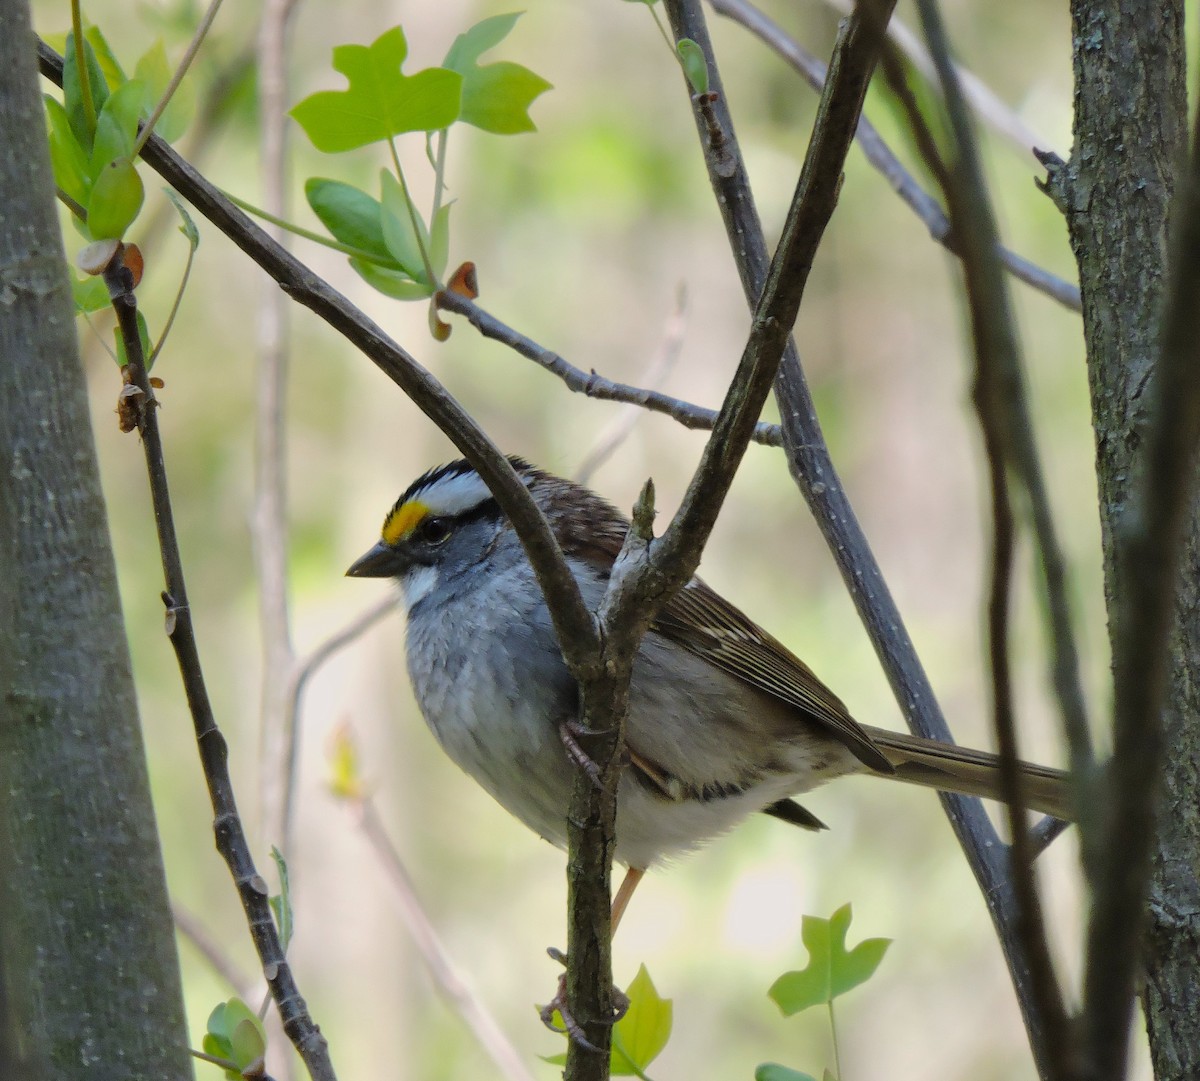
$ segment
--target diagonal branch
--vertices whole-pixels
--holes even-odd
[[[229,769],[227,744],[215,721],[200,660],[171,504],[156,402],[148,378],[140,339],[131,273],[120,264],[121,250],[103,274],[116,312],[127,359],[127,385],[122,401],[131,402],[142,441],[153,503],[165,584],[162,597],[167,610],[166,631],[177,657],[214,814],[215,842],[233,877],[252,937],[286,1034],[295,1046],[314,1081],[337,1081],[326,1041],[308,1011],[286,959],[268,899],[269,890],[256,869],[236,803]]]
[[[570,390],[598,400],[626,403],[668,416],[689,429],[712,430],[718,416],[717,411],[677,399],[660,392],[609,380],[593,371],[589,373],[571,364],[560,355],[540,346],[530,338],[511,328],[470,300],[450,290],[443,290],[435,296],[439,309],[464,316],[484,337],[500,342],[559,377]],[[753,441],[764,445],[779,446],[782,441],[779,426],[760,421],[754,428]]]
[[[543,589],[564,656],[574,676],[586,678],[598,664],[599,645],[594,619],[588,610],[548,523],[503,453],[445,388],[376,324],[293,255],[286,251],[157,136],[151,136],[142,151],[143,159],[275,281],[295,301],[309,308],[378,366],[450,438],[487,484],[518,534]],[[39,63],[42,74],[61,86],[62,59],[39,39]]]
[[[925,225],[933,239],[955,255],[960,254],[951,230],[949,218],[935,199],[924,190],[887,144],[873,124],[864,116],[859,122],[855,139],[869,162]],[[814,89],[820,91],[826,77],[826,64],[802,47],[768,16],[747,0],[709,0],[713,9],[745,27],[788,62]],[[1012,275],[1073,311],[1081,311],[1080,291],[1077,286],[1049,272],[999,244],[997,250],[1003,264]],[[894,36],[897,27],[894,21],[889,26],[889,37]]]
[[[897,608],[834,468],[793,342],[788,344],[776,385],[789,468],[830,548],[904,715],[913,731],[929,738],[951,741],[950,732]],[[675,36],[695,39],[709,60],[710,84],[718,96],[713,106],[737,168],[722,173],[710,166],[709,175],[748,302],[755,304],[766,276],[766,245],[746,172],[738,154],[732,119],[723,94],[707,28],[698,0],[665,0]],[[1041,1030],[1028,970],[1019,947],[1012,887],[1003,845],[979,802],[943,793],[940,798],[978,883],[997,932],[1032,1042],[1041,1041]],[[697,126],[702,143],[707,139],[708,122],[698,115]]]

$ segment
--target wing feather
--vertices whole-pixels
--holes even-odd
[[[894,773],[894,767],[866,731],[851,716],[843,703],[797,656],[698,578],[694,578],[657,616],[653,629],[716,667],[793,706],[848,747],[865,764],[883,773]]]

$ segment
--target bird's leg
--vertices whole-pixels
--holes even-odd
[[[627,870],[620,886],[612,901],[611,920],[611,932],[614,936],[621,919],[637,886],[645,874],[645,870],[631,866]]]
[[[597,1050],[586,1038],[580,1026],[574,1019],[567,1007],[566,978],[565,972],[559,979],[558,989],[552,1001],[540,1010],[541,1021],[548,1027],[557,1031],[564,1031],[580,1045],[589,1050]],[[631,898],[638,884],[645,875],[644,868],[629,867],[612,902],[610,926],[610,934],[614,935]],[[613,987],[614,1005],[613,1023],[621,1019],[629,1008],[629,998],[619,988]],[[552,946],[547,952],[554,959],[566,966],[567,956]],[[552,1023],[555,1011],[559,1013],[564,1027],[560,1030]]]

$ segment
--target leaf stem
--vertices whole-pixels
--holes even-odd
[[[178,313],[185,290],[189,280],[194,261],[196,247],[190,240],[185,265],[172,306],[158,341],[154,346],[146,362],[146,370],[150,370],[168,338]]]
[[[422,235],[420,220],[407,185],[396,147],[394,137],[389,136],[388,143],[398,180],[407,205],[414,236],[422,261],[429,285],[435,292],[442,287],[434,273],[428,251]]]
[[[835,1015],[834,1004],[832,996],[827,1003],[835,1069],[837,1081],[842,1081],[842,1068],[840,1058],[840,1052]]]
[[[79,82],[81,100],[84,110],[89,139],[94,136],[97,120],[94,98],[91,90],[89,73],[85,52],[81,8],[79,0],[71,0],[72,37]]]
[[[291,233],[352,257],[373,263],[388,269],[402,269],[395,260],[385,258],[375,253],[349,245],[296,225],[246,201],[227,191],[222,191],[222,195],[237,207],[257,217]]]
[[[150,116],[142,127],[130,157],[136,158],[144,146],[187,72],[214,21],[223,0],[212,0],[186,51],[159,101]],[[72,0],[73,8],[79,0]]]

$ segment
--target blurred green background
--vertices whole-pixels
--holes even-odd
[[[757,1063],[774,1059],[817,1074],[831,1061],[823,1015],[783,1020],[764,992],[782,971],[803,965],[800,916],[854,903],[852,936],[896,939],[876,978],[838,1005],[844,1077],[1027,1079],[1035,1074],[985,905],[931,794],[855,778],[805,799],[832,830],[816,837],[763,818],[644,882],[615,943],[616,981],[625,985],[643,960],[675,1007],[676,1035],[651,1072],[655,1078],[750,1078]],[[688,296],[682,353],[663,390],[716,406],[748,332],[748,317],[707,180],[678,71],[641,4],[533,1],[497,57],[524,62],[555,85],[532,109],[540,132],[507,139],[456,128],[450,144],[451,261],[478,264],[483,307],[581,368],[638,384],[658,348],[681,286]],[[535,1017],[559,975],[544,947],[565,945],[563,855],[524,830],[443,757],[416,712],[403,668],[403,618],[395,615],[322,668],[304,699],[297,843],[290,857],[298,927],[291,957],[342,1076],[436,1079],[494,1076],[494,1069],[434,990],[398,917],[376,855],[327,787],[330,734],[348,722],[387,825],[452,956],[539,1076],[558,1075],[535,1057],[562,1049]],[[988,529],[958,267],[855,150],[795,331],[834,456],[959,740],[990,746],[981,607]],[[201,648],[260,868],[273,840],[259,829],[259,648],[251,544],[256,309],[274,287],[213,229],[202,225],[203,241],[178,325],[156,372],[166,381],[161,418]],[[393,385],[305,310],[291,310],[289,567],[295,644],[303,655],[382,595],[384,584],[343,579],[348,564],[375,540],[384,511],[413,477],[455,452]],[[115,425],[116,368],[80,325],[171,891],[248,971],[255,963],[236,899],[211,841],[210,815],[173,658],[161,630],[160,573],[140,451]],[[836,571],[787,474],[781,452],[752,447],[704,559],[704,576],[803,656],[865,722],[901,727],[898,711]],[[570,394],[555,379],[460,323],[442,346],[429,338],[424,304],[398,305],[368,291],[336,253],[299,241],[295,251],[374,317],[469,408],[501,446],[559,472],[573,473],[622,408]],[[1040,440],[1071,570],[1087,683],[1102,716],[1108,663],[1085,375],[1078,316],[1014,283]],[[1070,151],[1070,27],[1065,9],[1025,0],[998,6],[962,0],[944,6],[960,56],[1055,151]],[[772,238],[783,218],[811,126],[816,95],[746,31],[710,13],[710,23],[761,214]],[[456,33],[510,3],[362,3],[298,5],[291,38],[292,100],[342,83],[328,65],[333,43],[367,42],[398,21],[410,37],[409,71],[439,62]],[[1062,220],[1034,185],[1033,157],[989,135],[984,141],[1005,242],[1060,275],[1075,277]],[[673,510],[701,450],[703,436],[647,414],[591,483],[625,508],[651,475],[662,514]],[[1060,763],[1062,750],[1046,689],[1046,640],[1026,541],[1015,640],[1023,746],[1029,758]],[[253,81],[242,81],[196,158],[213,181],[253,203],[261,200]],[[86,7],[128,65],[160,33],[177,59],[199,12],[194,4],[128,6],[100,0]],[[1081,905],[1073,838],[1068,834],[1039,864],[1066,983],[1076,984]],[[325,158],[292,125],[292,219],[315,228],[300,191],[307,175],[374,185],[382,150]],[[226,7],[194,77],[198,97],[255,34],[256,7]],[[151,242],[141,302],[160,327],[183,261],[184,241],[171,230]],[[766,9],[812,51],[827,57],[838,17],[817,0],[782,0]],[[181,944],[194,1044],[214,1003],[230,993],[186,940]],[[401,148],[420,203],[429,198],[422,140],[411,136]],[[868,113],[899,152],[906,148],[891,109],[873,93]],[[67,5],[40,3],[35,12],[43,33],[67,27]]]

